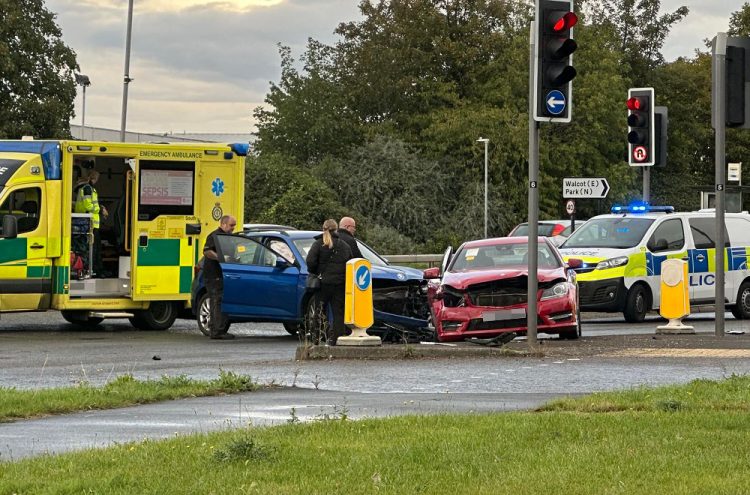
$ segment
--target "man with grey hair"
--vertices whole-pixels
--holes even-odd
[[[356,239],[354,235],[356,231],[356,221],[351,217],[345,216],[340,220],[337,232],[339,234],[339,238],[347,243],[351,250],[353,258],[364,258],[360,250]]]

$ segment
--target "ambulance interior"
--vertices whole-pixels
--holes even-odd
[[[132,191],[129,186],[133,173],[131,166],[132,158],[87,155],[74,157],[73,176],[73,188],[70,192],[71,196],[71,211],[75,211],[77,188],[93,169],[99,173],[99,178],[95,185],[100,206],[100,235],[102,268],[101,273],[94,273],[93,237],[90,232],[90,214],[73,214],[71,229],[71,260],[70,291],[71,297],[130,296],[130,265],[132,245],[128,233],[130,226],[130,216],[132,205]]]

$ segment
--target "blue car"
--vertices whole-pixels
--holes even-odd
[[[306,289],[307,268],[305,260],[315,238],[321,232],[282,229],[262,231],[254,229],[239,234],[219,235],[217,239],[217,249],[220,257],[224,280],[223,312],[227,317],[227,325],[236,322],[280,322],[291,335],[297,334],[309,320],[314,307],[310,303],[312,293]],[[421,339],[431,337],[432,329],[428,326],[429,310],[426,298],[426,283],[421,270],[391,265],[363,242],[357,241],[363,255],[372,265],[373,297],[375,324],[367,333],[381,336],[385,340]],[[192,290],[192,305],[200,330],[209,335],[210,305],[201,270],[195,278]]]

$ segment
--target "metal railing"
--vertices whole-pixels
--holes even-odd
[[[442,254],[410,254],[406,255],[382,255],[388,262],[393,264],[414,263],[427,263],[430,267],[439,265],[442,260],[443,256]]]

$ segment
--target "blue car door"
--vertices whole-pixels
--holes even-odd
[[[217,248],[220,258],[224,281],[224,291],[222,311],[231,316],[250,319],[277,319],[296,318],[296,294],[299,269],[271,250],[254,240],[240,235],[220,235],[217,239]]]

